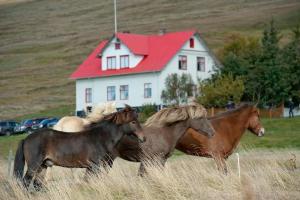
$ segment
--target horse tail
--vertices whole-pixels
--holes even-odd
[[[18,146],[18,148],[16,152],[14,163],[14,176],[18,179],[22,179],[23,175],[25,162],[24,151],[24,140],[21,140]]]

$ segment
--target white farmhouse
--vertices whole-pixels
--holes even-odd
[[[149,103],[154,103],[162,106],[161,93],[164,88],[164,83],[167,76],[172,73],[189,73],[196,83],[198,78],[204,79],[210,77],[218,63],[215,57],[205,44],[196,31],[185,31],[181,32],[162,33],[155,35],[143,35],[127,33],[117,33],[109,40],[102,41],[83,63],[81,64],[71,76],[72,79],[76,79],[76,111],[85,110],[87,106],[91,106],[100,102],[115,101],[118,107],[122,107],[126,104],[136,107]]]

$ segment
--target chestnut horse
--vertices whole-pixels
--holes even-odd
[[[195,130],[189,129],[179,141],[176,148],[181,151],[188,154],[193,155],[204,157],[208,157],[212,158],[216,161],[218,169],[223,171],[227,174],[227,167],[225,161],[233,152],[237,146],[242,136],[245,132],[247,130],[258,136],[263,136],[265,131],[260,122],[259,111],[254,105],[245,104],[240,107],[236,109],[219,114],[215,116],[208,118],[216,132],[212,138],[208,138],[197,132]]]
[[[124,110],[105,116],[101,121],[90,126],[90,128],[84,131],[76,133],[68,133],[47,129],[42,129],[28,136],[20,142],[16,153],[14,165],[14,175],[20,180],[23,176],[25,160],[27,164],[27,171],[23,179],[23,184],[27,189],[33,179],[34,188],[39,189],[42,185],[43,174],[47,168],[54,165],[71,168],[86,168],[88,173],[96,173],[95,166],[98,166],[107,154],[110,154],[115,146],[125,134],[134,134],[139,139],[140,143],[145,141],[145,137],[137,118],[138,116],[135,110],[128,106],[126,106]]]

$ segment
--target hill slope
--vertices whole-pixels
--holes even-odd
[[[111,37],[113,30],[113,1],[88,0],[88,2],[77,0],[59,0],[19,1],[15,2],[2,0],[0,4],[0,119],[26,114],[63,105],[73,105],[75,100],[75,82],[68,79],[70,74],[86,57],[102,39]],[[221,46],[227,34],[233,31],[248,34],[259,34],[265,23],[274,17],[279,27],[283,29],[287,29],[300,22],[300,2],[296,0],[254,0],[250,1],[242,0],[232,0],[228,1],[220,0],[211,1],[207,0],[172,1],[162,0],[134,0],[130,1],[118,0],[118,21],[119,31],[129,30],[135,33],[157,33],[159,29],[166,28],[168,32],[193,28],[198,29],[211,48],[215,50]]]

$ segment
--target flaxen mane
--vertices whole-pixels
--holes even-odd
[[[101,121],[104,117],[104,116],[117,111],[116,108],[116,106],[114,102],[109,102],[107,103],[100,103],[93,107],[93,109],[91,113],[90,112],[86,118],[86,119],[91,122],[96,122]]]
[[[195,105],[178,106],[167,108],[165,108],[156,113],[149,118],[147,120],[144,125],[147,126],[153,126],[160,127],[174,123],[180,121],[186,120],[190,118],[195,118],[206,117],[207,113],[206,109],[201,105],[197,104],[193,104]]]

